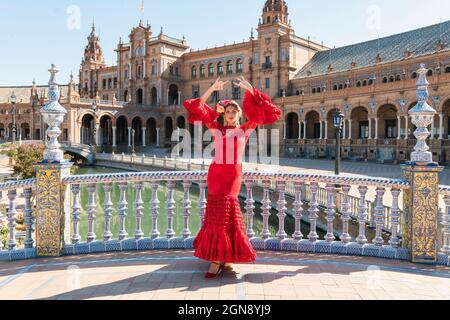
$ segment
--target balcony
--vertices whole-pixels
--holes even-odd
[[[271,62],[266,63],[262,64],[262,69],[264,70],[271,69],[273,66]]]

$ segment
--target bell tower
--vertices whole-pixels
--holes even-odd
[[[265,26],[269,26],[273,27],[277,25],[280,27],[282,27],[290,29],[290,23],[288,19],[289,17],[288,6],[285,0],[267,0],[264,6],[262,16],[262,21],[260,21],[259,27]]]
[[[84,57],[81,64],[80,71],[80,87],[79,85],[80,96],[86,98],[94,98],[98,89],[98,70],[105,67],[105,62],[102,49],[100,45],[100,40],[97,34],[95,25],[93,22],[91,32],[88,38],[88,43],[85,49],[84,53]]]

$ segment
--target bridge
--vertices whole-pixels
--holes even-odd
[[[310,297],[327,283],[332,285],[341,298],[353,298],[355,287],[346,287],[347,282],[370,289],[373,296],[380,286],[385,298],[392,298],[413,287],[425,275],[427,280],[416,292],[419,299],[422,291],[444,298],[450,297],[450,186],[439,185],[439,176],[442,168],[432,163],[425,141],[434,114],[426,103],[428,97],[425,68],[421,68],[418,84],[419,105],[409,112],[417,129],[418,144],[410,162],[402,167],[403,179],[395,179],[253,171],[244,171],[242,191],[245,195],[244,221],[247,235],[260,258],[254,265],[238,266],[240,273],[236,279],[223,278],[218,292],[200,283],[204,264],[192,258],[193,243],[206,212],[207,202],[207,172],[191,163],[184,163],[186,171],[160,171],[70,176],[70,163],[64,162],[63,153],[57,145],[59,123],[54,119],[55,112],[65,113],[55,105],[59,92],[56,85],[50,81],[50,107],[42,110],[44,120],[51,125],[44,162],[37,164],[37,178],[0,184],[0,195],[7,194],[8,206],[6,214],[0,220],[7,221],[5,240],[0,242],[0,261],[8,261],[20,269],[15,273],[7,266],[0,270],[0,289],[11,288],[12,283],[30,284],[40,276],[39,284],[29,290],[17,289],[7,291],[23,298],[83,298],[114,297],[141,293],[152,279],[162,291],[150,296],[158,299],[177,288],[203,289],[205,299],[219,298],[227,283],[238,298],[245,298],[248,292],[274,293],[282,298],[294,292],[296,298],[305,293],[297,288],[307,283]],[[89,275],[89,286],[82,289],[76,284],[67,292],[57,282],[50,291],[40,290],[47,287],[43,273],[35,275],[33,270],[62,271],[77,280],[77,274]],[[23,217],[25,230],[21,241],[16,228],[20,213]],[[392,273],[401,275],[409,284],[393,284]],[[89,152],[84,146],[66,144],[65,148]],[[443,198],[446,208],[439,217],[439,197]],[[99,281],[97,267],[110,273]],[[288,210],[292,212],[292,230],[288,228]],[[257,285],[277,281],[277,287]],[[355,280],[349,276],[359,272],[363,276]],[[256,194],[260,196],[261,207],[257,208]],[[144,156],[138,161],[157,161]],[[17,260],[31,260],[27,266]],[[323,278],[321,273],[331,273],[331,277]],[[294,200],[288,209],[289,194]],[[318,225],[323,225],[324,233],[320,234]],[[368,200],[374,204],[372,210],[368,205]],[[322,207],[324,216],[318,214]],[[60,281],[70,281],[62,276]],[[22,192],[23,199],[17,196]]]

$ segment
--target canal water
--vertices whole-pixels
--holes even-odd
[[[184,195],[182,183],[178,182],[176,187],[175,194],[175,213],[173,225],[177,236],[181,237],[184,229],[183,208],[183,199]],[[199,201],[199,189],[197,185],[193,184],[190,191],[191,209],[191,213],[189,221],[191,234],[195,236],[199,231],[201,224],[198,205]],[[142,219],[142,228],[144,233],[144,237],[149,237],[152,229],[151,205],[152,195],[150,184],[146,183],[142,194],[142,198],[144,202],[144,215]],[[104,225],[104,218],[103,205],[105,198],[105,193],[103,189],[103,184],[99,183],[97,186],[96,201],[97,205],[97,211],[95,223],[95,232],[98,241],[103,239]],[[158,229],[163,237],[167,229],[167,186],[162,182],[158,190],[159,209],[158,224]],[[134,204],[135,202],[135,191],[131,184],[127,190],[126,197],[128,204],[128,210],[126,220],[126,230],[130,238],[134,238],[136,223]],[[87,215],[88,195],[87,185],[83,185],[80,194],[82,209],[80,225],[80,235],[85,242],[88,230],[88,219]],[[120,192],[118,184],[115,184],[112,193],[113,211],[111,221],[111,231],[113,234],[113,239],[118,239],[119,229],[119,224],[118,205],[120,197]],[[115,169],[100,167],[82,167],[77,170],[77,175],[128,172],[125,170]],[[261,203],[255,203],[254,230],[258,237],[262,230]],[[278,219],[276,210],[271,210],[271,215],[269,221],[269,227],[272,237],[276,237],[278,230]],[[294,219],[289,216],[286,218],[285,229],[287,234],[291,237],[295,230]],[[309,232],[309,226],[302,223],[302,233],[306,236]],[[245,199],[240,199],[241,210],[245,215]],[[274,194],[271,194],[272,201],[274,201]]]

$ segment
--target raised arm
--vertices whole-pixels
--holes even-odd
[[[212,128],[216,128],[218,123],[216,121],[219,116],[219,114],[214,110],[207,105],[206,102],[214,91],[218,91],[223,89],[223,87],[227,82],[220,81],[220,76],[213,85],[203,94],[201,98],[195,99],[187,100],[182,104],[187,110],[189,115],[188,122],[193,124],[200,123],[210,129]]]
[[[245,115],[248,120],[249,121],[242,126],[246,130],[251,129],[255,129],[259,125],[270,125],[278,121],[282,117],[282,112],[280,108],[275,105],[272,101],[270,97],[263,93],[258,90],[242,77],[238,80],[240,80],[240,87],[241,87],[247,90],[244,97],[243,104],[243,111]]]

